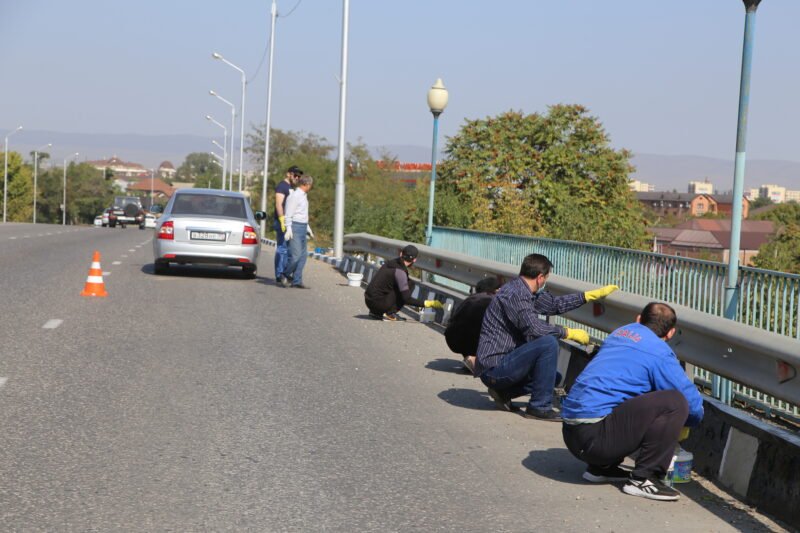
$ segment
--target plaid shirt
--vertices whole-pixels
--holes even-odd
[[[587,301],[583,293],[575,293],[557,297],[545,291],[533,294],[523,278],[519,277],[504,285],[498,292],[489,306],[483,320],[477,354],[476,375],[496,366],[505,355],[527,342],[546,335],[552,335],[563,339],[566,335],[566,330],[561,326],[549,323],[539,318],[539,315],[559,315],[579,307]]]

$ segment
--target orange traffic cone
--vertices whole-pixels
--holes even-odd
[[[91,296],[106,297],[108,294],[105,289],[102,274],[102,269],[100,265],[100,252],[94,251],[93,259],[83,291],[81,292],[81,296]]]

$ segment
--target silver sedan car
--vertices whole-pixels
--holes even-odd
[[[242,193],[210,189],[192,189],[177,190],[168,203],[163,214],[156,223],[153,245],[155,273],[165,273],[171,264],[203,264],[239,266],[247,277],[255,277],[261,247],[258,222],[266,218],[266,213],[259,211],[253,212],[246,198]]]

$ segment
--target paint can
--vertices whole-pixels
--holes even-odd
[[[693,464],[693,454],[679,446],[674,457],[674,465],[672,479],[672,483],[687,483],[691,481],[691,472]]]
[[[361,287],[361,282],[363,278],[363,273],[358,273],[352,272],[347,274],[348,282],[348,286],[355,287]]]

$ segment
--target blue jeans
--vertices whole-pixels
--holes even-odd
[[[302,285],[302,272],[307,259],[307,223],[292,222],[292,239],[288,242],[289,254],[288,263],[283,274],[288,277],[292,277],[292,285]]]
[[[274,260],[276,281],[280,281],[285,276],[285,272],[288,261],[288,248],[283,231],[281,230],[281,226],[279,220],[274,220],[273,226],[276,233],[276,240],[277,244],[275,252],[275,256]]]
[[[488,370],[484,371],[480,378],[487,387],[494,389],[510,399],[529,394],[531,395],[527,407],[535,409],[550,409],[552,405],[553,390],[557,375],[558,341],[554,336],[547,335],[521,345],[503,357],[498,365]]]

